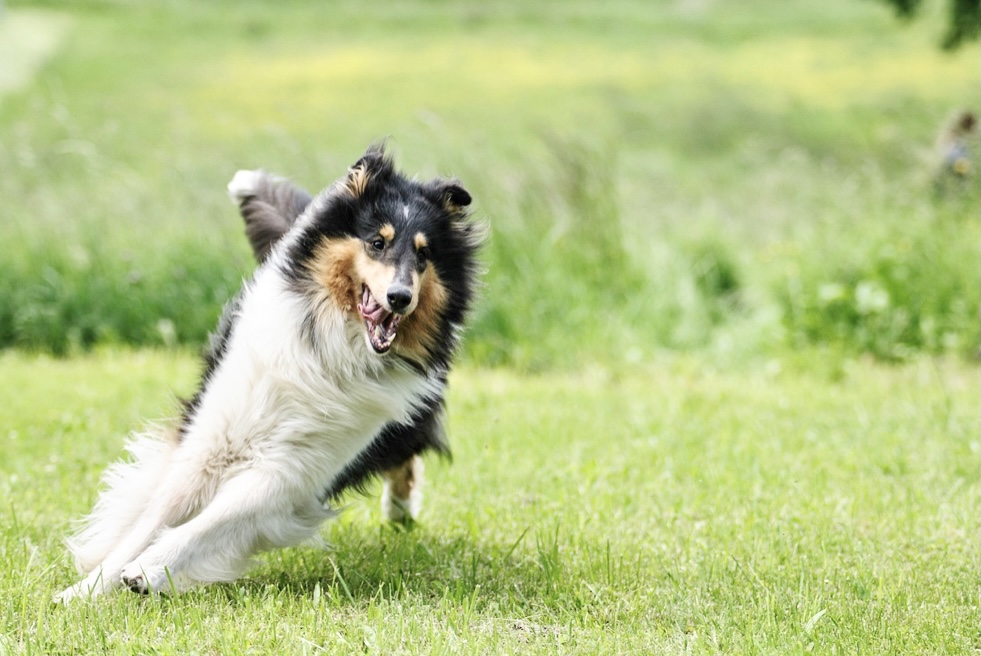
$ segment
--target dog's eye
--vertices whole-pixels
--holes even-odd
[[[417,250],[417,256],[420,262],[427,262],[430,258],[430,251],[426,246]]]
[[[370,242],[371,247],[374,251],[379,252],[383,251],[385,247],[385,241],[380,238],[376,238]]]

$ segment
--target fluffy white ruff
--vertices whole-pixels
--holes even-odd
[[[166,438],[161,431],[137,437],[129,447],[132,461],[110,467],[103,478],[105,489],[80,532],[69,543],[84,580],[56,595],[58,602],[101,594],[124,585],[137,591],[178,591],[199,582],[227,581],[237,578],[259,550],[292,545],[311,538],[329,513],[318,499],[328,485],[389,421],[407,422],[413,409],[438,390],[438,383],[403,365],[373,353],[367,345],[360,320],[339,310],[329,299],[318,309],[315,340],[301,334],[309,301],[290,289],[278,266],[285,254],[289,235],[281,241],[245,292],[222,358],[205,385],[200,401],[180,440]]]

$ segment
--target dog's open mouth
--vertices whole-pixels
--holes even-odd
[[[358,310],[365,322],[369,341],[376,353],[383,354],[389,350],[396,336],[397,327],[403,316],[387,310],[375,299],[366,285],[363,285],[362,301],[358,306]]]

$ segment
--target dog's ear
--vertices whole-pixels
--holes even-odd
[[[468,191],[461,186],[458,181],[444,181],[436,183],[436,190],[439,195],[440,201],[444,209],[452,216],[456,218],[461,218],[465,216],[468,208],[472,201],[472,198]]]
[[[364,195],[365,191],[372,180],[390,175],[393,169],[392,161],[385,153],[383,144],[371,145],[365,153],[349,170],[344,182],[344,187],[353,197],[358,198]]]

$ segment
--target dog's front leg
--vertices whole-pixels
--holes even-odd
[[[196,517],[181,525],[162,531],[156,541],[124,568],[121,574],[122,584],[135,592],[178,592],[196,583],[230,581],[240,576],[255,554],[268,548],[294,545],[312,536],[329,514],[313,495],[297,489],[289,489],[282,481],[270,478],[268,472],[245,472],[224,483],[210,503]]]
[[[126,563],[150,544],[164,522],[164,518],[154,514],[143,517],[127,534],[100,565],[93,569],[83,580],[64,590],[53,598],[56,602],[65,603],[80,597],[94,598],[119,587],[122,568]]]
[[[180,521],[183,514],[187,512],[186,500],[190,492],[187,483],[181,481],[180,469],[176,475],[172,475],[164,483],[155,501],[149,505],[135,524],[126,531],[100,564],[91,570],[84,579],[56,595],[53,600],[60,603],[66,603],[78,598],[93,598],[119,587],[121,582],[121,574],[123,567],[155,541],[163,526]]]

